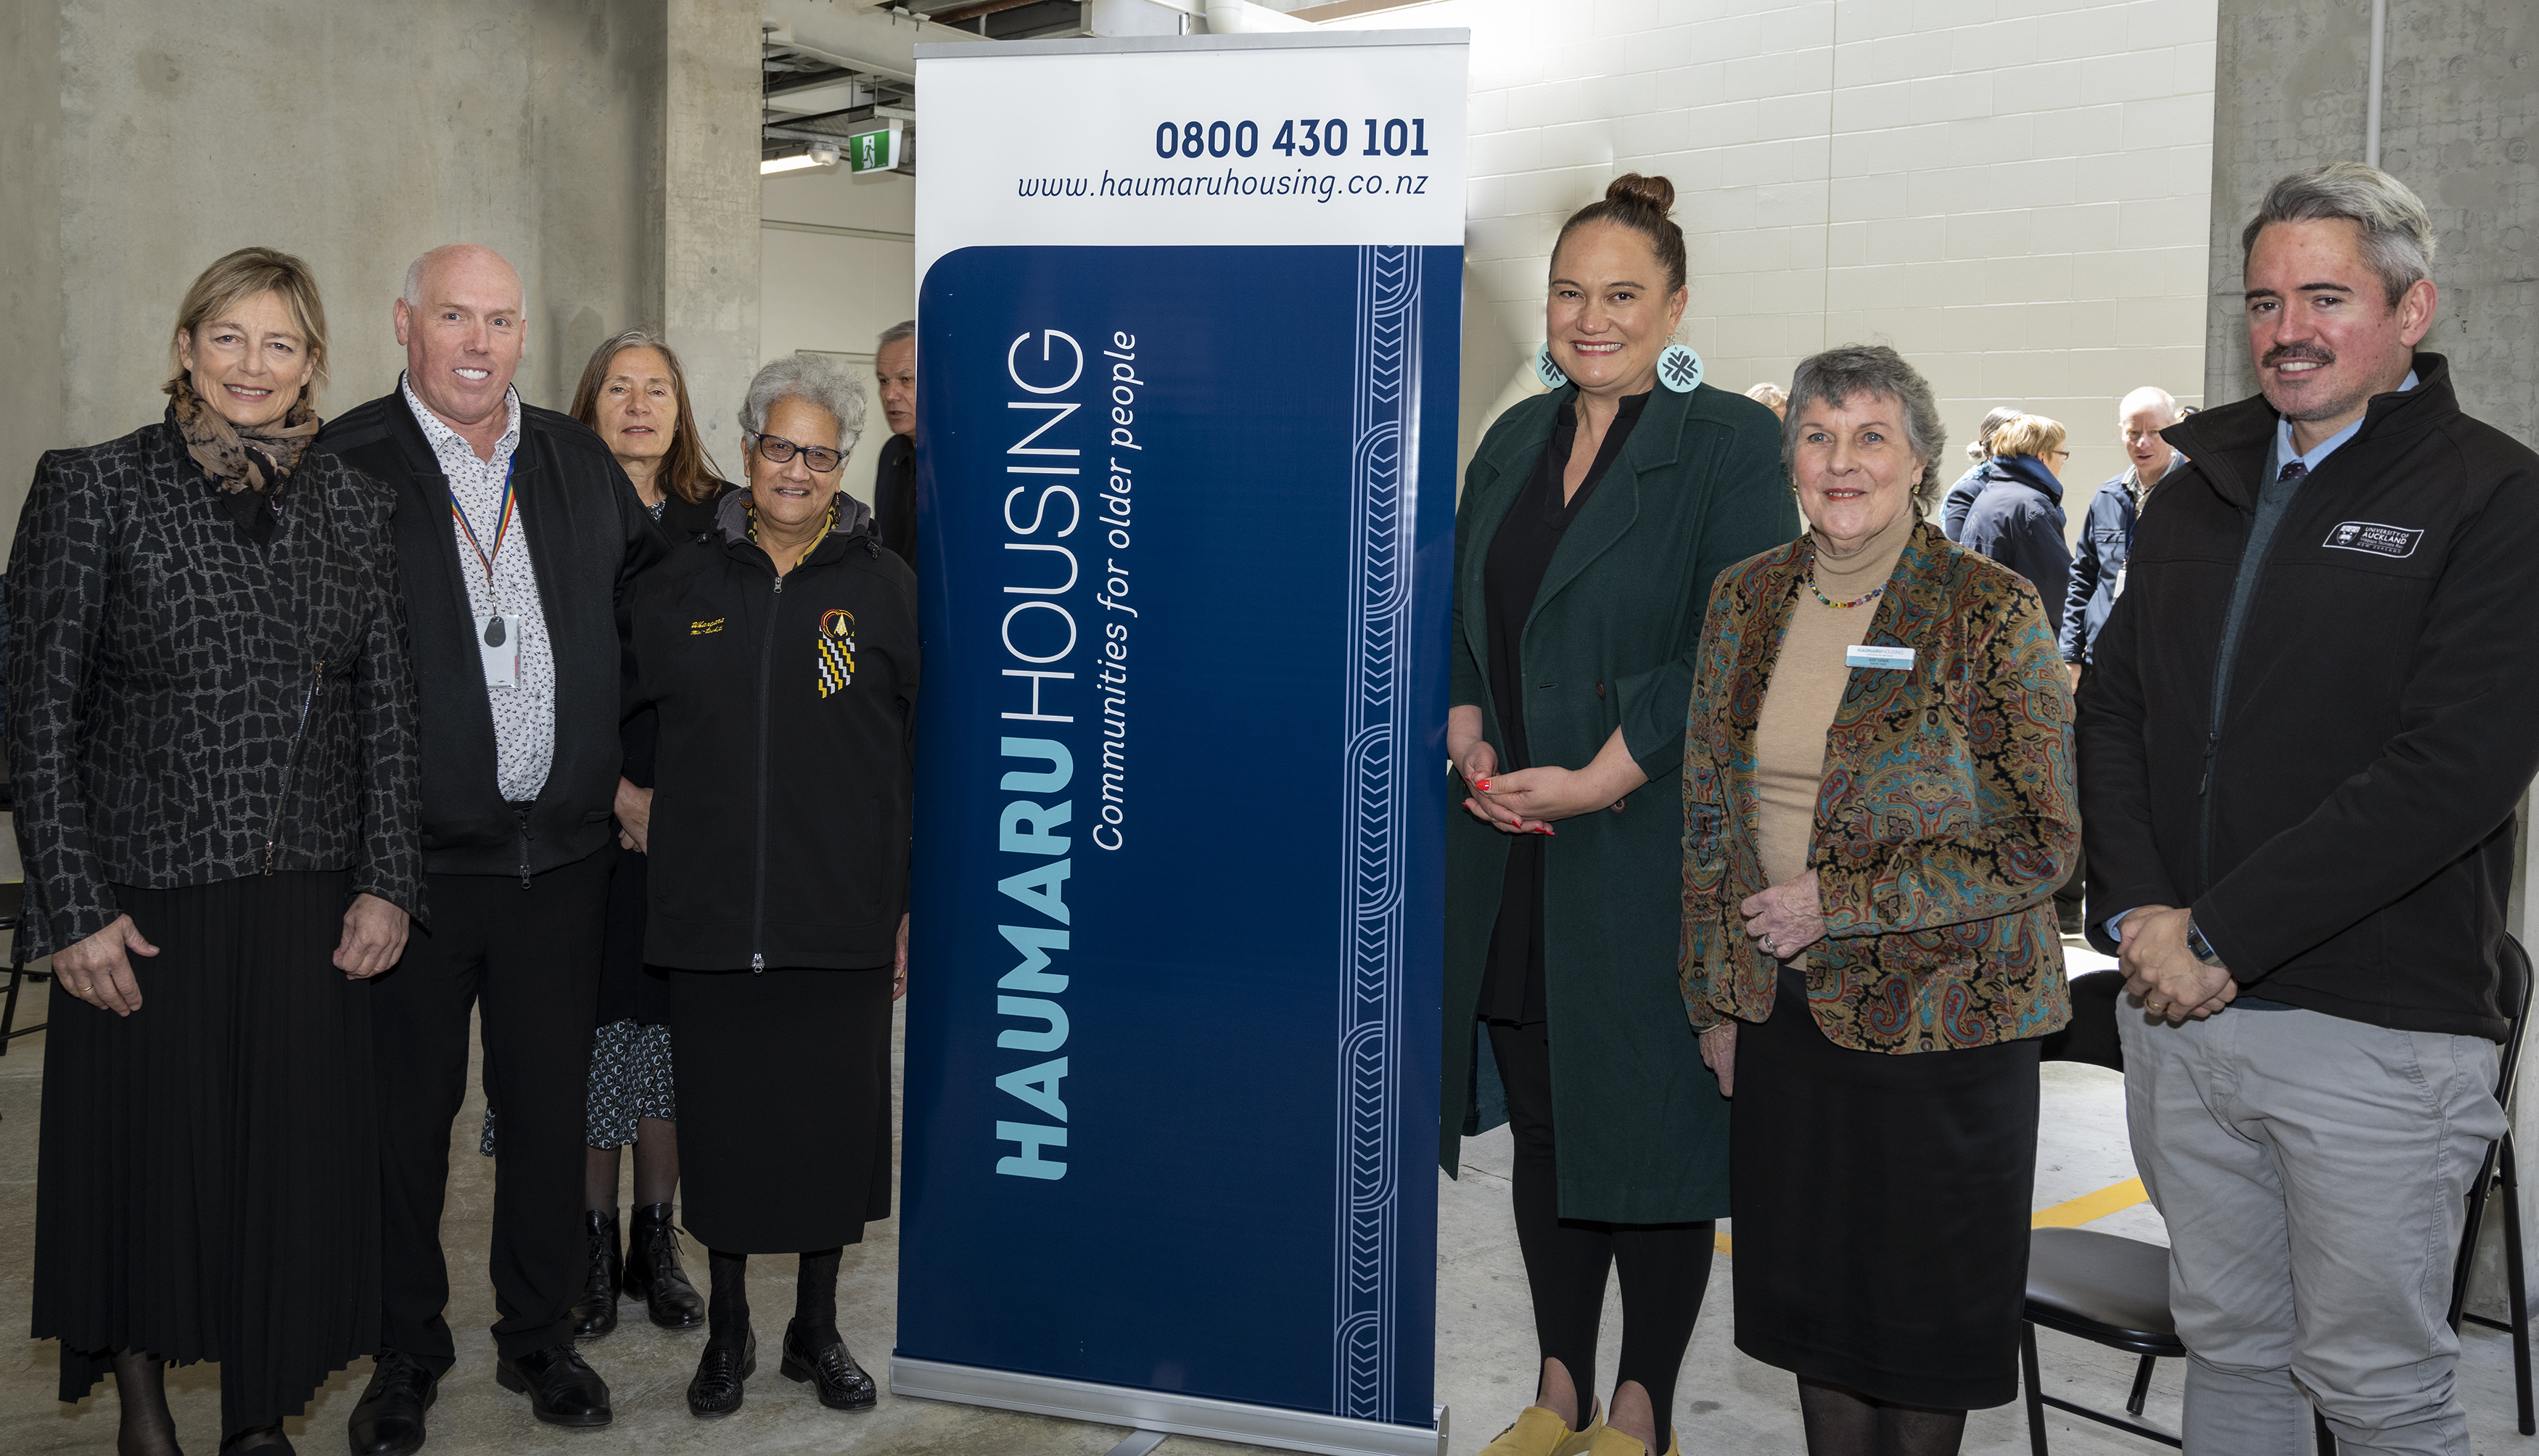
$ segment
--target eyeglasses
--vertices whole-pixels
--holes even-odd
[[[762,457],[773,463],[782,464],[791,461],[798,452],[808,468],[817,473],[827,473],[837,470],[845,457],[841,452],[827,448],[799,446],[781,437],[763,434],[756,434],[749,437]]]

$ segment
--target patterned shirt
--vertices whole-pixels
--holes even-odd
[[[515,514],[499,546],[495,542],[505,486],[520,435],[520,401],[515,389],[506,391],[507,428],[489,459],[479,459],[471,446],[424,404],[401,375],[400,391],[427,438],[454,498],[476,535],[472,543],[454,516],[450,522],[471,613],[480,618],[498,612],[515,614],[519,627],[519,658],[515,685],[486,688],[495,731],[498,785],[506,801],[522,802],[536,798],[550,771],[554,750],[556,668],[525,532],[525,520]],[[490,582],[478,556],[478,544],[495,558]]]

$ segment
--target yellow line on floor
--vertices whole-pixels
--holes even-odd
[[[2037,1212],[2031,1218],[2031,1227],[2072,1227],[2097,1219],[2147,1201],[2147,1193],[2141,1179],[2136,1177],[2098,1191]]]
[[[2141,1180],[2137,1177],[2037,1212],[2031,1216],[2031,1227],[2072,1227],[2100,1218],[2147,1201],[2147,1193]],[[1715,1237],[1715,1251],[1722,1255],[1733,1255],[1733,1236],[1727,1233],[1717,1233]]]

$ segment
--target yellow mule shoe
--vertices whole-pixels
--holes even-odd
[[[1591,1418],[1587,1425],[1572,1433],[1553,1451],[1552,1456],[1586,1456],[1595,1449],[1596,1442],[1607,1428],[1603,1407],[1598,1403],[1591,1411]]]
[[[1636,1438],[1606,1425],[1599,1424],[1580,1434],[1582,1439],[1592,1436],[1590,1443],[1564,1448],[1563,1456],[1645,1456],[1647,1448]],[[1670,1444],[1663,1456],[1681,1456],[1680,1436],[1670,1428]]]
[[[1478,1456],[1556,1456],[1574,1434],[1556,1413],[1544,1407],[1529,1406],[1521,1412],[1515,1421],[1481,1450]]]

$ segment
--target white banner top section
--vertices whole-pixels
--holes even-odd
[[[1465,226],[1467,30],[1115,38],[917,46],[923,125],[919,135],[918,274],[921,282],[938,257],[962,247],[1029,241],[1040,245],[1461,245]]]

